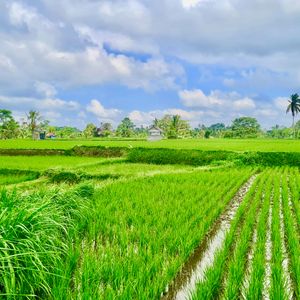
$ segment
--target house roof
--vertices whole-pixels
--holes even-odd
[[[152,125],[151,127],[150,125],[149,131],[152,130],[154,130],[162,132],[163,130],[156,126]]]

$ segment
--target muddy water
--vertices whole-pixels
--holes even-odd
[[[271,269],[272,249],[271,231],[272,221],[272,212],[273,200],[273,196],[271,196],[271,201],[270,206],[268,219],[268,223],[267,238],[265,247],[266,251],[266,255],[265,258],[266,262],[265,267],[265,275],[262,295],[263,293],[263,299],[268,300],[270,299],[269,290],[271,286]]]
[[[253,175],[239,190],[232,200],[227,210],[214,225],[206,239],[197,248],[183,267],[181,271],[170,285],[166,289],[161,299],[166,300],[174,299],[179,300],[189,299],[194,291],[195,291],[197,282],[203,280],[205,272],[209,267],[213,265],[215,254],[223,245],[226,235],[230,228],[230,225],[238,209],[246,194],[251,187],[257,175]]]

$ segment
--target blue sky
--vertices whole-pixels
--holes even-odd
[[[152,0],[18,0],[1,0],[0,5],[0,108],[11,109],[18,119],[24,118],[27,111],[35,108],[54,125],[70,125],[82,128],[88,123],[112,122],[115,127],[121,119],[128,115],[137,125],[146,125],[165,114],[178,114],[195,126],[202,124],[208,125],[219,122],[230,124],[233,119],[240,116],[252,116],[257,118],[265,129],[275,125],[291,125],[291,116],[284,114],[289,94],[300,91],[300,38],[300,2],[296,0]]]

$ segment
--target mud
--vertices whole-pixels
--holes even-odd
[[[272,249],[271,231],[272,219],[272,211],[273,201],[273,197],[272,197],[270,202],[270,206],[268,220],[268,225],[266,246],[266,257],[265,276],[263,288],[263,299],[269,300],[270,298],[269,292],[271,285],[271,269]]]
[[[287,299],[293,299],[293,288],[292,281],[289,270],[290,261],[287,249],[287,247],[285,239],[285,229],[283,212],[282,199],[282,195],[280,198],[280,233],[282,245],[281,246],[283,258],[282,265],[285,283],[285,287],[287,292]],[[280,192],[282,193],[282,188],[280,188]],[[290,198],[290,193],[289,196],[289,202],[291,201]]]

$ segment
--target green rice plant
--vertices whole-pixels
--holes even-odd
[[[242,152],[247,151],[278,152],[300,152],[300,140],[268,139],[224,139],[220,138],[216,139],[192,139],[170,140],[164,140],[156,142],[151,142],[143,140],[138,141],[125,139],[111,140],[100,138],[89,140],[83,139],[63,140],[61,139],[53,140],[35,141],[27,139],[3,140],[1,141],[0,148],[5,149],[70,149],[77,145],[94,146],[117,147],[133,148],[131,147],[158,148],[181,149],[211,150],[214,151],[222,150],[233,151],[238,151]]]
[[[294,290],[294,295],[296,299],[300,299],[300,259],[299,261],[300,253],[300,245],[299,236],[296,229],[299,224],[293,210],[293,208],[290,204],[300,200],[298,196],[295,192],[295,188],[293,180],[295,173],[295,168],[291,172],[285,173],[285,178],[290,177],[282,181],[282,203],[283,209],[285,230],[286,234],[287,246],[289,254],[290,260],[290,273],[292,278]],[[289,193],[289,189],[294,192]],[[289,201],[289,196],[291,197],[291,201]]]
[[[204,280],[198,283],[196,292],[193,295],[193,299],[216,299],[222,294],[223,282],[224,277],[227,271],[227,264],[235,245],[235,240],[239,237],[243,237],[243,235],[248,229],[249,224],[253,224],[255,220],[256,212],[259,205],[258,197],[255,197],[256,193],[261,193],[262,187],[266,179],[266,176],[262,177],[260,176],[252,186],[239,208],[230,226],[230,229],[225,238],[224,244],[223,248],[218,251],[215,256],[213,265],[205,271],[205,275]],[[240,228],[240,235],[238,232]],[[224,265],[226,268],[224,271]],[[239,295],[233,295],[236,297]]]
[[[289,188],[291,195],[291,203],[293,208],[294,214],[296,218],[298,227],[299,239],[300,239],[300,191],[299,186],[300,188],[300,180],[299,169],[297,168],[291,168],[289,174],[288,173],[289,181]]]
[[[270,181],[269,180],[263,185],[261,184],[258,188],[254,196],[253,201],[257,208],[257,214],[252,217],[252,218],[248,217],[240,233],[240,237],[237,242],[233,253],[227,265],[228,270],[228,274],[225,281],[226,283],[224,294],[224,299],[240,299],[242,294],[243,280],[245,276],[245,272],[247,263],[247,256],[250,250],[252,242],[252,238],[256,227],[258,231],[258,226],[264,221],[268,211],[268,206],[264,204],[269,202],[263,199],[265,199],[264,195],[265,191],[270,185]]]
[[[273,178],[271,175],[266,183],[264,191],[264,200],[261,213],[258,220],[257,229],[257,239],[253,255],[252,265],[250,266],[251,270],[251,274],[244,274],[249,278],[245,279],[248,280],[248,286],[245,290],[244,299],[261,299],[263,291],[264,285],[265,272],[266,256],[266,244],[267,238],[268,222],[267,222],[270,210],[270,202],[272,187],[272,182]],[[268,170],[269,175],[270,170]]]
[[[106,159],[94,157],[80,157],[74,156],[70,157],[66,156],[0,156],[0,168],[3,169],[26,170],[33,170],[37,171],[46,170],[52,168],[68,168],[73,169],[71,168],[81,167],[83,168],[92,164],[96,164],[101,163],[106,161]]]
[[[87,225],[87,233],[82,243],[78,244],[81,254],[73,279],[75,286],[71,298],[93,299],[154,299],[159,298],[161,293],[179,270],[181,266],[200,242],[238,189],[255,170],[249,169],[240,170],[231,169],[228,171],[220,170],[180,174],[162,175],[151,178],[139,179],[114,184],[96,192],[93,214]]]
[[[287,299],[285,288],[285,284],[283,274],[282,262],[283,258],[280,230],[281,230],[280,225],[280,176],[278,173],[277,176],[274,176],[274,188],[273,203],[272,222],[271,231],[272,249],[271,272],[272,272],[271,279],[271,288],[269,292],[271,299]]]

